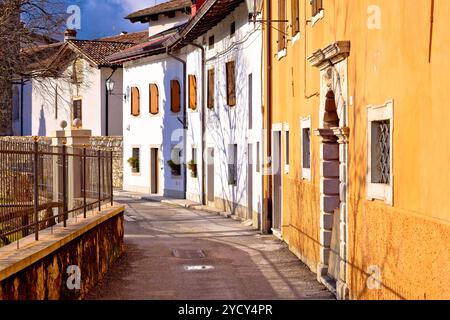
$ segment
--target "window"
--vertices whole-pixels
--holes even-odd
[[[140,93],[138,88],[137,87],[133,87],[131,90],[131,114],[134,116],[139,116],[140,114]]]
[[[294,36],[299,32],[300,32],[299,10],[299,0],[291,0],[291,10],[292,18],[291,16],[292,22],[292,36]]]
[[[171,174],[174,176],[180,176],[181,174],[181,161],[182,151],[180,147],[176,146],[172,146],[171,153],[171,159],[168,163],[171,169]]]
[[[249,74],[248,79],[248,129],[252,129],[253,119],[253,78],[252,74]]]
[[[181,89],[179,81],[175,80],[171,80],[171,112],[176,113],[180,112],[181,108]]]
[[[235,71],[235,62],[231,61],[226,63],[226,67],[227,87],[227,103],[230,107],[236,105],[236,93],[235,76],[236,78]]]
[[[290,155],[290,134],[289,129],[286,129],[285,134],[285,173],[289,173]]]
[[[208,44],[209,49],[214,49],[215,39],[213,35],[209,37]]]
[[[191,155],[192,162],[195,164],[197,164],[197,147],[192,147],[191,152],[192,152]]]
[[[235,34],[236,29],[236,25],[235,22],[232,22],[230,26],[230,35],[232,38]]]
[[[213,109],[214,108],[215,100],[215,71],[214,69],[210,69],[209,71],[208,69],[208,107],[209,109]]]
[[[228,181],[229,185],[236,185],[237,183],[237,144],[229,144],[228,147]]]
[[[302,174],[302,178],[307,180],[311,180],[311,117],[307,117],[301,120],[301,158]]]
[[[284,50],[285,48],[286,36],[285,37],[286,27],[286,22],[281,22],[279,23],[278,40],[278,50],[279,52]],[[278,0],[278,19],[281,21],[286,20],[286,0]]]
[[[393,101],[389,101],[382,106],[368,106],[368,160],[367,183],[367,197],[370,199],[377,199],[382,200],[391,205],[393,204],[393,175],[392,170],[393,122]]]
[[[75,98],[73,99],[72,114],[72,120],[78,119],[82,120],[82,99],[80,98]]]
[[[261,166],[260,155],[260,142],[257,142],[256,147],[256,172],[258,172],[258,174],[261,170],[260,171]]]
[[[310,0],[312,12],[311,17],[312,15],[312,25],[314,25],[319,19],[323,18],[323,1],[321,0]]]
[[[155,84],[150,84],[149,89],[149,110],[150,114],[155,115],[157,115],[159,112],[159,93],[158,86]]]
[[[193,110],[196,110],[197,108],[197,83],[195,75],[190,75],[188,76],[189,84],[189,108]]]
[[[132,148],[132,158],[130,159],[129,160],[132,170],[133,173],[140,173],[140,148]]]

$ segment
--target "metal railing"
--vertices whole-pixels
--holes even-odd
[[[0,141],[0,247],[15,242],[28,235],[35,234],[35,239],[39,241],[39,231],[61,224],[66,228],[68,219],[82,216],[86,218],[89,211],[97,209],[101,211],[103,205],[113,204],[113,152],[85,147],[81,148],[62,146],[53,146],[38,142],[37,137],[33,143]]]

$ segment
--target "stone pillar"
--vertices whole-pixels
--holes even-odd
[[[81,155],[83,146],[90,147],[90,139],[92,135],[91,130],[77,129],[71,129],[69,130],[59,130],[54,133],[52,140],[52,146],[59,147],[65,144],[67,148],[67,153],[72,154],[77,154]],[[76,206],[76,200],[82,198],[82,170],[81,163],[82,165],[81,157],[76,157],[68,155],[67,158],[67,193],[68,209],[71,210]],[[62,187],[61,183],[62,179],[61,177],[62,173],[60,165],[57,164],[62,161],[55,158],[54,163],[54,171],[57,175],[54,180],[54,197],[59,194]],[[58,148],[58,152],[60,153],[62,149]]]
[[[321,160],[320,171],[321,169],[320,198],[320,261],[317,268],[317,276],[319,281],[323,283],[323,277],[327,276],[333,225],[334,210],[339,208],[340,199],[339,194],[339,147],[338,140],[331,129],[316,129],[315,134],[321,137],[320,154]]]
[[[339,171],[340,183],[340,241],[339,251],[340,263],[339,272],[340,270],[339,278],[336,285],[337,297],[341,300],[347,300],[349,297],[349,290],[347,282],[347,228],[348,206],[347,202],[348,188],[348,176],[347,172],[348,160],[348,146],[349,130],[348,126],[343,128],[333,128],[334,134],[338,137],[340,160],[340,167]]]

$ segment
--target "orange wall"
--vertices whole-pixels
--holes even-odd
[[[273,123],[290,123],[290,173],[283,176],[283,235],[294,253],[301,256],[314,272],[319,258],[319,215],[320,176],[319,138],[312,137],[312,183],[302,181],[300,162],[300,118],[312,115],[312,131],[318,127],[319,97],[305,99],[305,93],[309,95],[319,91],[320,85],[319,71],[304,60],[315,51],[336,41],[351,40],[351,48],[348,63],[349,96],[353,96],[353,104],[348,107],[350,132],[349,155],[349,272],[348,281],[351,299],[403,298],[450,298],[450,204],[446,201],[450,194],[450,179],[447,171],[450,167],[450,112],[446,103],[450,82],[447,78],[450,70],[450,44],[448,36],[450,21],[446,16],[450,9],[450,0],[435,0],[435,8],[431,64],[428,60],[431,0],[357,0],[324,0],[325,16],[313,26],[305,26],[305,20],[310,18],[309,0],[300,0],[301,39],[293,45],[288,41],[286,58],[273,58]],[[367,166],[367,106],[381,104],[390,99],[394,100],[393,170],[394,178],[394,205],[389,206],[380,201],[366,201],[365,177]],[[367,268],[371,265],[379,265],[383,285],[381,290],[367,290]],[[378,5],[381,10],[381,30],[367,29],[368,5]],[[277,47],[277,31],[272,29],[274,52]],[[272,1],[274,20],[277,16],[276,2]],[[291,4],[287,1],[288,11]]]

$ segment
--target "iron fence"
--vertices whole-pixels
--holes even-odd
[[[9,244],[29,235],[35,234],[35,239],[39,241],[39,231],[60,224],[66,227],[68,219],[82,217],[86,218],[88,211],[97,209],[101,211],[103,205],[113,204],[113,152],[87,147],[81,148],[61,146],[53,146],[43,143],[39,143],[37,139],[33,143],[23,142],[0,141],[0,247]]]

